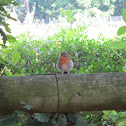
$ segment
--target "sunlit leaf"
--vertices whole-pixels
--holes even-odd
[[[126,9],[124,7],[122,14],[123,19],[126,24]]]
[[[4,21],[1,23],[3,24],[5,28],[8,33],[11,33],[11,29],[9,28],[9,24]]]
[[[126,49],[126,40],[124,41],[122,41],[116,42],[110,46],[109,47],[113,49]]]
[[[11,35],[6,35],[7,37],[8,42],[12,43],[15,42],[16,42],[16,38]]]
[[[119,28],[117,32],[117,35],[122,35],[126,33],[126,26],[123,26]]]
[[[118,126],[126,126],[126,120],[124,121],[123,121],[119,123],[118,122]]]
[[[104,120],[110,120],[112,118],[111,115],[111,114],[115,114],[116,116],[117,112],[114,110],[110,111],[103,111],[104,115],[102,116]],[[114,119],[114,116],[113,117]]]

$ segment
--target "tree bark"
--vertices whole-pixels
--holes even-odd
[[[71,112],[88,111],[111,110],[126,110],[126,73],[95,73],[93,74],[67,74],[45,75],[28,76],[22,77],[4,77],[0,78],[0,114],[7,114],[11,113],[16,110],[29,111],[25,109],[24,109],[21,104],[20,102],[22,101],[29,105],[33,106],[33,109],[28,112],[32,112]]]

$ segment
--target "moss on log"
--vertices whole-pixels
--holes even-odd
[[[24,109],[20,103],[22,101],[28,104],[33,106],[33,109],[29,111],[32,112],[75,112],[84,111],[113,110],[111,109],[118,110],[125,110],[126,108],[126,73],[97,73],[93,74],[68,74],[46,75],[29,76],[23,77],[4,77],[0,78],[0,114],[6,114],[11,113],[15,110],[21,110],[26,111],[28,110]]]
[[[57,110],[58,92],[57,85],[55,77],[55,75],[43,75],[41,76],[35,76],[17,77],[8,77],[0,78],[0,114],[5,114],[13,112],[15,110],[21,110],[26,111],[26,109],[23,109],[23,108],[20,102],[22,101],[29,105],[32,105],[34,108],[30,111],[37,112],[56,112]]]
[[[63,75],[57,75],[58,81],[59,93],[59,111],[62,112],[70,112],[89,111],[109,110],[126,110],[126,73],[96,73],[94,74],[83,74]]]

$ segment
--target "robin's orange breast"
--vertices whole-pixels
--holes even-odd
[[[59,61],[59,65],[61,65],[61,66],[65,64],[67,65],[68,64],[69,65],[70,64],[69,59],[69,58],[61,56],[60,57]]]

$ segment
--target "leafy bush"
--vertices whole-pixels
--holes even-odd
[[[79,113],[70,113],[66,114],[62,113],[31,113],[31,114],[27,112],[17,111],[14,112],[14,113],[9,116],[0,116],[0,125],[3,126],[74,126],[72,125],[79,126],[88,126],[90,125],[86,123],[80,115]],[[23,102],[21,102],[21,103],[25,109],[29,110],[33,108],[34,107]]]
[[[14,5],[18,5],[18,3],[13,0],[8,0],[4,1],[0,1],[0,13],[1,11],[0,16],[0,24],[3,25],[4,29],[5,27],[6,33],[5,32],[1,27],[0,30],[0,37],[2,37],[2,42],[0,42],[0,49],[2,48],[5,48],[5,45],[8,39],[8,42],[16,41],[16,40],[11,34],[10,36],[11,30],[9,27],[9,25],[6,21],[6,19],[10,19],[16,21],[16,19],[12,17],[11,17],[10,13],[7,12],[6,6],[10,5],[10,4]],[[1,49],[0,51],[0,73],[1,73],[0,75],[5,74],[5,69],[7,65],[10,70],[12,67],[15,67],[10,63],[9,65],[8,62],[4,57],[2,51],[1,53]],[[8,33],[10,34],[7,34]]]
[[[119,39],[113,40],[107,39],[100,35],[99,36],[98,40],[91,39],[93,40],[88,39],[87,35],[86,34],[86,27],[84,26],[77,26],[79,27],[73,29],[71,28],[63,29],[58,33],[51,37],[51,36],[47,37],[47,39],[38,38],[34,36],[30,36],[30,33],[25,34],[25,33],[17,37],[17,41],[9,45],[8,48],[3,48],[1,53],[0,51],[1,55],[10,64],[3,68],[5,70],[4,74],[10,76],[20,74],[53,74],[58,72],[56,66],[59,55],[62,51],[66,51],[66,52],[70,53],[72,59],[74,63],[74,67],[72,73],[87,73],[108,72],[120,72],[124,71],[126,52],[124,49],[114,50],[108,47],[112,44]],[[124,37],[123,36],[122,40],[126,38]]]

